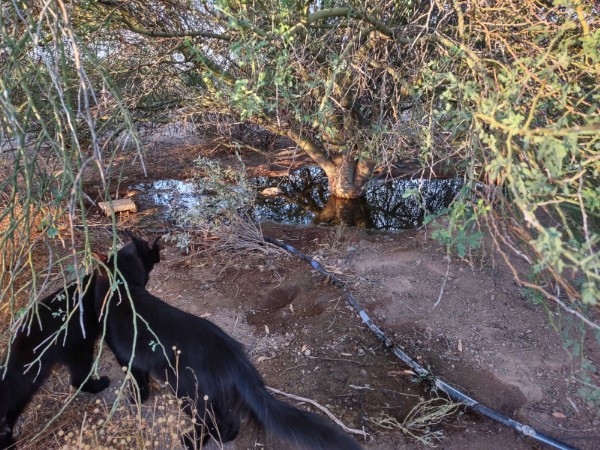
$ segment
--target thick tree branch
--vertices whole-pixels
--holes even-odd
[[[185,31],[163,32],[151,30],[136,23],[137,22],[130,11],[122,8],[123,4],[119,2],[115,2],[108,0],[98,1],[97,3],[103,6],[103,9],[110,9],[111,13],[132,32],[149,37],[162,38],[174,38],[197,37],[202,37],[212,39],[216,39],[228,42],[232,42],[232,38],[224,34],[205,31]]]
[[[375,29],[384,35],[393,39],[399,42],[409,44],[413,43],[413,40],[397,36],[395,32],[380,20],[362,12],[348,7],[338,7],[340,8],[335,8],[320,10],[307,15],[307,23],[312,24],[321,20],[333,17],[346,17],[360,19],[374,26]]]
[[[332,172],[336,170],[336,166],[332,160],[327,154],[324,149],[317,145],[313,140],[306,136],[291,130],[287,130],[286,135],[291,139],[295,141],[300,148],[304,151],[320,166],[327,172]]]
[[[211,73],[228,84],[233,85],[237,79],[231,74],[209,58],[188,41],[186,41],[183,45],[179,46],[179,49],[183,54],[187,60],[206,69]]]
[[[194,37],[201,37],[213,39],[218,39],[224,41],[231,42],[232,39],[224,34],[214,33],[206,31],[168,32],[170,33],[152,31],[135,25],[125,18],[121,16],[121,20],[127,27],[132,32],[150,37],[163,38],[171,38]]]

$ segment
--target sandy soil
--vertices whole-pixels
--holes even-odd
[[[459,387],[485,405],[581,448],[594,448],[598,418],[591,406],[582,404],[567,382],[571,361],[547,323],[543,308],[525,299],[507,271],[489,255],[482,255],[482,264],[476,268],[456,259],[451,261],[447,284],[438,307],[434,309],[447,268],[445,254],[419,230],[391,235],[370,234],[346,228],[340,238],[338,230],[310,227],[303,228],[265,225],[265,234],[286,240],[308,254],[317,255],[326,266],[340,272],[366,310],[398,344],[437,375]],[[200,258],[187,259],[173,249],[166,249],[165,262],[156,270],[150,289],[183,309],[213,320],[242,342],[270,386],[326,404],[348,427],[365,429],[375,437],[364,446],[371,449],[420,448],[418,444],[398,432],[384,432],[373,423],[385,414],[401,419],[421,400],[433,395],[405,374],[406,366],[389,353],[362,324],[356,313],[345,304],[342,291],[328,284],[306,264],[292,257],[275,257],[263,261],[236,259],[228,264],[206,263]],[[518,449],[536,446],[506,428],[467,412],[448,418],[434,429],[444,433],[440,448]],[[253,448],[253,434],[248,441],[242,437],[226,449]]]

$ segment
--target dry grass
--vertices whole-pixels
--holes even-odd
[[[36,397],[23,415],[19,426],[20,432],[26,434],[19,444],[19,448],[31,450],[59,449],[64,450],[79,449],[113,449],[117,450],[142,449],[179,450],[184,448],[180,436],[193,430],[191,419],[182,410],[182,400],[176,398],[168,387],[164,387],[146,403],[142,405],[130,401],[131,391],[129,383],[117,384],[99,398],[86,394],[79,394],[76,398],[72,399],[73,391],[68,384],[68,377],[65,373],[62,377],[53,377]],[[62,406],[72,400],[62,413],[58,414]]]
[[[185,411],[185,406],[190,404],[190,399],[180,399],[175,396],[173,385],[152,383],[153,394],[143,405],[136,401],[137,388],[126,367],[120,369],[126,376],[118,378],[119,370],[113,358],[103,354],[100,359],[98,372],[112,376],[111,387],[99,394],[94,395],[83,393],[76,394],[74,388],[69,385],[69,377],[65,369],[57,369],[35,396],[18,422],[16,433],[21,439],[18,444],[20,449],[35,450],[59,449],[64,450],[131,450],[181,450],[185,448],[182,437],[187,436],[196,441],[196,419],[192,419]],[[222,444],[212,440],[221,449]],[[193,450],[203,450],[201,445]]]
[[[326,251],[330,253],[337,253],[342,250],[343,245],[345,241],[345,233],[347,230],[347,226],[342,221],[341,223],[333,227],[330,231],[323,245]]]
[[[196,232],[192,235],[188,235],[193,242],[191,247],[195,250],[188,256],[186,264],[191,264],[191,258],[201,258],[203,264],[215,264],[222,267],[220,275],[229,269],[236,269],[254,267],[261,272],[268,271],[276,278],[280,278],[278,271],[280,266],[279,257],[290,257],[286,251],[264,240],[261,228],[250,220],[246,220],[235,214],[228,223],[222,223],[215,227],[211,227],[208,231],[200,233]],[[194,238],[199,235],[200,239]]]
[[[243,256],[249,253],[256,253],[266,255],[287,255],[286,251],[272,244],[265,241],[260,226],[249,220],[236,214],[231,216],[229,223],[221,225],[213,230],[211,238],[206,241],[207,249],[214,253],[234,253]]]
[[[228,215],[228,220],[217,225],[209,224],[204,228],[196,226],[194,229],[182,234],[170,236],[167,240],[176,242],[177,247],[190,251],[191,256],[201,255],[205,261],[210,260],[230,266],[263,265],[263,262],[254,264],[257,259],[262,261],[266,258],[271,259],[276,256],[289,257],[288,252],[264,240],[261,227],[248,218],[244,218],[235,212]]]
[[[374,417],[368,418],[372,423],[385,430],[399,430],[407,436],[418,441],[425,446],[436,447],[435,443],[440,442],[443,438],[443,432],[438,430],[432,430],[432,427],[439,425],[446,420],[460,411],[462,404],[446,399],[440,397],[422,401],[413,408],[403,420],[399,420],[386,413],[382,413],[379,417]]]

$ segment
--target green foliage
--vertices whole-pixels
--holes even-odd
[[[205,157],[199,157],[195,163],[197,175],[194,179],[194,184],[200,197],[200,203],[192,208],[178,213],[178,221],[188,227],[208,230],[218,226],[222,223],[228,223],[232,214],[243,213],[255,200],[255,193],[248,181],[243,163],[239,160],[241,169],[222,166],[219,162]],[[186,245],[186,241],[180,239],[179,243],[182,247]]]
[[[596,181],[600,176],[599,148],[600,124],[598,87],[600,83],[600,48],[599,13],[588,1],[555,2],[554,8],[542,11],[531,2],[514,2],[512,9],[505,5],[497,10],[473,9],[470,23],[472,32],[465,29],[460,39],[443,41],[447,54],[426,64],[417,95],[434,98],[428,112],[434,122],[443,128],[455,145],[462,145],[464,157],[469,159],[466,172],[483,177],[502,188],[495,196],[501,202],[492,209],[494,219],[502,220],[513,215],[525,225],[516,240],[523,241],[535,262],[532,270],[560,277],[573,272],[584,279],[571,300],[595,305],[600,297],[600,254],[598,247],[600,227],[598,208],[600,191]],[[456,202],[449,226],[457,229],[460,223],[467,224]],[[516,14],[523,19],[516,29],[504,25]],[[449,232],[436,234],[445,242],[450,242]],[[496,23],[484,27],[483,23]]]
[[[474,202],[466,198],[469,190],[463,187],[462,192],[449,208],[445,208],[434,214],[425,215],[424,226],[430,223],[435,219],[444,215],[448,215],[447,226],[440,225],[440,222],[433,222],[434,230],[431,236],[447,246],[449,251],[456,251],[459,257],[465,257],[473,249],[479,248],[481,245],[483,234],[480,229],[479,222],[489,211],[490,207],[488,206],[480,199]]]
[[[210,236],[209,240],[212,244],[206,242],[202,244],[204,250],[211,248],[216,251],[234,252],[239,255],[246,251],[264,251],[262,233],[257,225],[250,219],[249,211],[256,198],[256,191],[249,182],[244,165],[239,158],[239,167],[226,167],[214,160],[204,157],[199,157],[195,163],[194,185],[198,200],[196,205],[185,210],[177,213],[177,220],[185,229],[169,233],[166,238],[184,252],[189,252],[194,243],[194,237],[198,235]]]
[[[262,100],[253,90],[249,88],[249,80],[245,79],[239,79],[235,81],[235,86],[231,96],[232,106],[238,110],[242,120],[250,120],[262,110]]]
[[[70,10],[63,9],[58,2],[50,2],[42,8],[34,2],[1,2],[0,11],[0,132],[0,305],[5,323],[2,332],[10,325],[16,330],[16,321],[31,320],[39,298],[58,271],[66,284],[76,275],[90,268],[92,258],[89,243],[82,249],[68,253],[63,249],[74,244],[65,239],[75,234],[75,226],[82,226],[87,235],[87,221],[82,184],[84,171],[104,168],[104,158],[112,158],[111,151],[119,147],[103,147],[103,141],[111,132],[107,125],[117,123],[111,117],[118,116],[120,130],[131,130],[129,116],[110,77],[96,61],[93,52],[73,26]],[[114,112],[108,113],[105,108],[109,103]]]
[[[566,1],[541,12],[533,2],[512,2],[494,10],[474,9],[470,21],[471,31],[442,43],[453,58],[429,62],[423,75],[426,81],[418,89],[420,96],[435,98],[428,112],[433,119],[463,151],[468,173],[498,187],[484,189],[486,204],[490,206],[486,219],[501,244],[511,243],[515,251],[532,261],[532,277],[519,280],[535,294],[535,302],[545,305],[550,320],[578,367],[573,378],[580,388],[579,393],[592,402],[598,398],[598,386],[593,383],[595,368],[585,353],[584,340],[588,326],[598,335],[598,324],[586,319],[589,312],[588,305],[597,305],[600,298],[600,217],[598,213],[600,165],[599,155],[600,111],[599,20],[599,11],[588,2]],[[471,197],[464,196],[451,206],[456,211],[449,216],[447,229],[436,230],[436,236],[443,242],[458,246],[457,240],[467,240],[455,230],[467,230],[471,214],[462,214],[461,202],[471,203]],[[522,23],[515,28],[506,26],[516,14]]]
[[[578,394],[588,402],[600,407],[600,387],[594,383],[598,369],[594,363],[586,356],[585,349],[587,334],[585,327],[578,321],[568,318],[561,318],[560,321],[554,319],[554,325],[558,330],[562,338],[564,348],[572,357],[574,369],[574,373],[572,377],[577,389]],[[595,335],[597,343],[600,343],[600,332],[596,331]]]

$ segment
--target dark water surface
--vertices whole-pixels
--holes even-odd
[[[258,177],[250,179],[250,184],[258,193],[255,204],[250,212],[257,221],[269,220],[289,224],[340,223],[361,228],[379,229],[392,231],[417,227],[421,225],[426,212],[433,213],[448,206],[462,187],[462,180],[454,179],[412,180],[400,179],[385,183],[377,181],[371,184],[364,197],[358,200],[348,200],[332,197],[329,192],[327,179],[323,171],[317,166],[302,168],[285,177]],[[160,180],[150,183],[138,184],[132,188],[138,191],[137,198],[143,209],[156,207],[158,219],[173,221],[179,213],[202,207],[206,196],[200,193],[193,183],[174,180]],[[278,187],[282,192],[281,196],[265,197],[260,194],[265,188]]]

